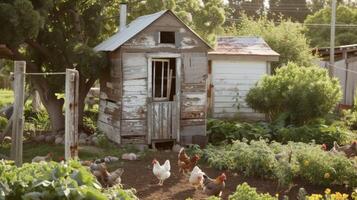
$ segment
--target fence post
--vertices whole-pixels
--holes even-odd
[[[23,154],[23,138],[24,110],[25,79],[26,63],[25,61],[15,61],[14,74],[14,104],[12,130],[12,134],[11,157],[15,162],[16,166],[21,167],[23,160],[22,158]]]
[[[66,69],[65,96],[65,158],[66,160],[78,158],[78,102],[79,82],[79,74],[77,70],[70,69]]]

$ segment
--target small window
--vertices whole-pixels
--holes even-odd
[[[171,44],[175,44],[175,32],[171,32],[163,31],[161,32],[160,33],[160,43]]]

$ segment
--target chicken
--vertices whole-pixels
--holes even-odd
[[[168,160],[167,159],[163,165],[161,165],[155,158],[152,162],[153,166],[153,173],[159,180],[159,181],[158,185],[162,186],[164,181],[169,178],[171,174],[170,171],[171,170],[170,161]]]
[[[356,156],[357,156],[357,141],[355,141],[350,145],[339,146],[336,141],[335,143],[334,141],[334,145],[333,148],[329,151],[334,152],[341,152],[345,153],[345,155],[349,158]]]
[[[196,188],[194,189],[203,188],[203,182],[205,173],[203,172],[202,171],[198,166],[195,166],[192,171],[189,178],[189,183],[193,185]]]
[[[49,153],[45,156],[37,156],[32,159],[32,163],[44,162],[48,162],[52,160],[52,153]]]
[[[183,172],[181,173],[186,174],[189,172],[191,172],[194,167],[197,163],[200,158],[198,155],[195,155],[190,158],[185,152],[185,149],[183,148],[180,149],[178,156],[178,162],[179,172]]]
[[[327,151],[327,145],[326,144],[323,144],[322,143],[321,148],[323,151]]]
[[[203,192],[209,196],[219,196],[219,198],[222,194],[223,189],[224,191],[225,185],[226,175],[223,173],[215,179],[212,179],[207,176],[208,175],[203,175],[204,179],[203,184]]]
[[[105,164],[103,163],[101,164],[96,164],[96,170],[92,170],[92,174],[96,177],[98,181],[103,187],[107,187],[108,185],[108,181],[110,174],[107,170],[107,168]]]
[[[107,179],[107,184],[110,188],[111,187],[113,186],[121,183],[121,177],[124,171],[124,169],[120,168],[116,170],[115,171],[110,173],[109,177]]]

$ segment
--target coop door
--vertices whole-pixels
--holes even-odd
[[[173,119],[175,115],[176,111],[175,107],[176,81],[176,61],[174,57],[170,59],[152,59],[152,78],[152,94],[151,111],[152,123],[149,124],[150,127],[151,125],[152,135],[151,139],[156,140],[175,139],[173,138],[175,127],[175,123],[173,123]]]

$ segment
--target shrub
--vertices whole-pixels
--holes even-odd
[[[128,200],[133,199],[137,199],[132,190],[123,190],[120,185],[114,187],[109,189],[103,189],[97,181],[95,177],[90,173],[88,169],[84,167],[77,161],[71,161],[67,164],[54,162],[44,163],[25,163],[22,167],[18,168],[3,161],[0,161],[0,199],[7,199],[11,200],[24,199],[96,199],[100,200],[119,199],[124,199]]]
[[[298,142],[302,142],[309,143],[313,141],[319,144],[325,144],[332,147],[334,141],[340,144],[344,144],[349,142],[353,136],[351,132],[345,127],[338,123],[334,123],[330,125],[318,124],[304,125],[299,127],[291,126],[286,127],[278,129],[276,135],[276,140],[280,142],[286,143],[290,141]]]
[[[274,197],[268,194],[261,194],[257,193],[256,188],[254,188],[250,187],[247,183],[243,183],[243,184],[237,186],[236,191],[231,195],[230,195],[228,199],[231,200],[278,200],[278,197]]]
[[[293,63],[288,63],[287,65],[276,70],[276,74],[271,76],[266,76],[254,87],[249,91],[246,97],[246,100],[249,106],[258,111],[266,114],[272,122],[275,120],[283,113],[288,114],[288,124],[303,124],[315,118],[323,117],[327,114],[332,111],[340,99],[342,94],[338,80],[335,78],[331,79],[326,70],[318,67],[312,66],[301,67]]]

